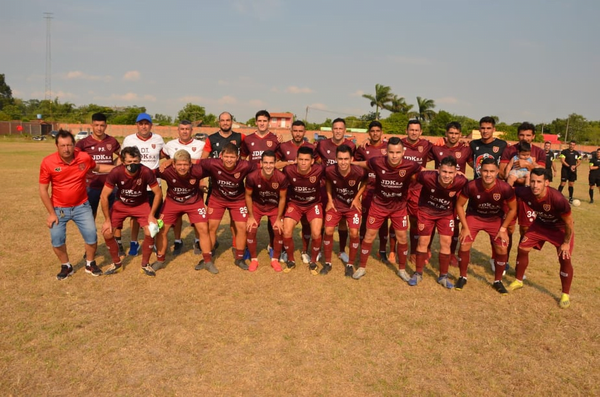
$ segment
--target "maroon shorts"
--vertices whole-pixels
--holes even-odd
[[[148,218],[152,209],[147,202],[136,206],[128,206],[117,200],[113,205],[110,216],[112,227],[118,229],[122,229],[124,220],[129,217],[137,220],[141,227],[149,226]]]
[[[325,221],[325,227],[334,227],[338,225],[343,218],[345,218],[347,222],[349,228],[359,229],[360,227],[362,217],[360,211],[353,207],[351,209],[339,210],[336,211],[332,210],[326,212]]]
[[[193,203],[180,203],[168,198],[167,198],[164,203],[161,213],[161,218],[165,224],[171,225],[175,224],[178,218],[184,214],[187,214],[189,219],[190,223],[200,223],[208,221],[206,208],[202,199],[200,199]]]
[[[286,209],[284,217],[294,219],[297,223],[301,220],[304,215],[309,223],[314,219],[322,219],[323,217],[322,203],[312,204],[309,206],[300,206],[293,203],[289,202]]]
[[[374,204],[373,203],[370,207],[367,220],[367,229],[374,229],[378,230],[387,219],[388,217],[391,221],[393,230],[408,230],[408,225],[407,212],[406,207],[399,209],[394,209],[382,208]]]
[[[254,218],[259,226],[261,221],[262,217],[267,217],[271,224],[271,225],[275,224],[281,220],[277,218],[278,212],[278,207],[274,207],[270,209],[257,205],[253,205],[252,209]]]
[[[530,227],[536,219],[536,212],[529,207],[523,200],[517,199],[517,214],[518,222],[521,227]]]
[[[502,224],[502,219],[498,217],[486,218],[475,216],[470,215],[466,217],[467,222],[470,232],[471,238],[466,237],[464,242],[474,242],[478,233],[481,231],[486,232],[492,239],[496,236]],[[508,242],[497,239],[494,244],[504,247],[508,247]]]
[[[223,202],[217,199],[214,199],[215,195],[210,197],[207,210],[208,218],[210,220],[222,220],[225,210],[229,210],[230,217],[233,222],[246,222],[247,220],[248,212],[245,200],[241,200],[229,202]]]
[[[408,215],[418,217],[419,211],[419,205],[418,207],[419,198],[422,186],[418,186],[413,188],[409,188],[408,195],[408,201],[407,203]]]
[[[553,227],[547,227],[535,221],[529,228],[522,239],[519,245],[520,248],[533,248],[540,251],[546,241],[548,242],[556,247],[558,251],[564,242],[565,233],[564,229]],[[574,245],[574,232],[573,232],[569,243],[570,247],[570,253],[572,253]]]
[[[418,218],[418,236],[431,236],[432,233],[435,227],[440,235],[449,236],[453,236],[456,221],[454,214],[450,214],[442,217],[438,216],[431,215],[423,211],[419,211]]]

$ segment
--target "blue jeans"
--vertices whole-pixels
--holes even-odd
[[[55,223],[50,229],[51,239],[53,247],[60,247],[66,244],[66,225],[71,220],[76,224],[86,244],[92,245],[97,243],[97,232],[95,222],[89,200],[84,203],[75,207],[55,207],[54,209],[59,221],[58,225]]]

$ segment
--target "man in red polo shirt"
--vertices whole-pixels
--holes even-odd
[[[74,271],[68,257],[66,245],[66,224],[72,219],[78,227],[85,243],[86,259],[85,271],[95,276],[101,275],[102,271],[98,268],[94,259],[97,246],[97,235],[93,212],[87,196],[86,185],[86,174],[91,171],[104,173],[110,171],[113,167],[112,165],[98,164],[86,153],[76,149],[73,135],[69,131],[60,130],[55,139],[57,152],[45,157],[40,165],[39,186],[39,193],[42,201],[48,212],[46,223],[50,230],[53,249],[61,263],[61,270],[57,275],[57,280],[62,280],[72,275]],[[48,192],[51,184],[52,188],[52,195]]]

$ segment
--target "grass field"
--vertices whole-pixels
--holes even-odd
[[[335,260],[329,276],[312,276],[304,265],[288,274],[272,272],[264,251],[258,256],[262,266],[253,274],[233,266],[228,228],[221,227],[221,248],[216,263],[221,272],[217,275],[193,269],[199,258],[190,251],[193,235],[189,226],[184,230],[186,251],[152,279],[139,274],[140,256],[127,261],[124,273],[93,278],[83,270],[83,243],[74,225],[69,226],[68,249],[77,273],[63,282],[54,278],[59,269],[45,224],[46,213],[38,196],[38,170],[42,158],[55,150],[53,142],[0,141],[0,167],[2,174],[0,225],[1,302],[0,321],[0,393],[6,395],[390,395],[600,395],[600,288],[596,268],[600,204],[590,205],[587,198],[587,165],[581,167],[574,194],[583,204],[574,210],[576,240],[574,258],[575,273],[569,309],[561,310],[557,303],[560,296],[559,267],[553,246],[532,254],[524,289],[502,297],[491,288],[487,237],[479,236],[470,268],[469,283],[463,291],[446,290],[434,282],[437,270],[428,265],[423,283],[411,288],[374,257],[369,260],[366,276],[358,281],[344,278],[341,263]],[[98,265],[105,268],[111,263],[103,239],[99,239]],[[259,233],[264,243],[267,229],[263,225]],[[512,271],[505,279],[513,281]],[[459,270],[451,268],[454,278]]]

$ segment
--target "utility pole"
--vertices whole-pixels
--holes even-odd
[[[309,108],[309,106],[306,107],[306,108],[304,120],[304,123],[307,123],[308,114]]]
[[[53,13],[49,12],[44,12],[44,19],[46,19],[46,53],[45,76],[45,95],[44,100],[52,100],[51,81],[51,22]]]

